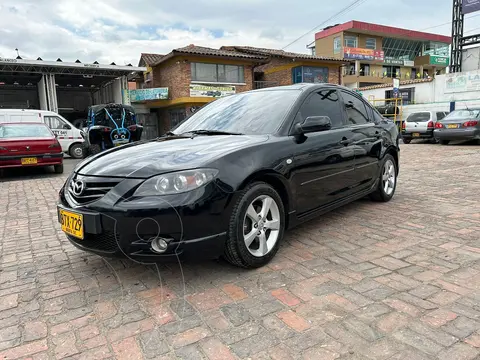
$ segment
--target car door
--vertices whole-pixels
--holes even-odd
[[[293,161],[292,181],[296,195],[296,207],[299,215],[316,209],[336,201],[348,192],[352,183],[352,175],[354,171],[354,150],[350,142],[352,131],[346,127],[342,101],[336,89],[330,88],[325,88],[313,91],[305,100],[295,118],[294,123],[300,123],[308,117],[313,116],[328,116],[331,120],[332,125],[330,130],[319,131],[306,134],[304,140],[297,143],[294,148]]]
[[[345,105],[347,125],[352,133],[352,143],[355,153],[355,158],[354,162],[355,166],[354,178],[355,176],[353,191],[358,192],[370,186],[377,179],[379,168],[379,159],[382,147],[382,138],[387,136],[386,131],[379,123],[382,115],[378,114],[378,121],[376,121],[376,110],[358,95],[348,90],[341,90],[341,95],[344,101]]]
[[[68,151],[69,147],[73,141],[73,135],[71,126],[67,124],[64,120],[57,116],[49,115],[45,115],[44,120],[45,124],[49,127],[56,136],[64,152]]]

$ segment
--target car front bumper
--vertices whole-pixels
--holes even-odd
[[[58,213],[62,210],[83,215],[83,240],[66,233],[68,240],[79,249],[107,257],[121,257],[147,263],[179,258],[212,259],[220,257],[223,253],[226,240],[229,220],[229,213],[227,209],[230,195],[212,183],[203,188],[179,195],[166,197],[152,197],[121,199],[115,197],[115,191],[107,193],[103,198],[85,206],[72,206],[72,201],[65,189],[60,190],[60,198],[57,205]],[[164,253],[153,252],[151,242],[157,238],[165,239],[169,245]]]
[[[480,129],[471,129],[467,128],[463,129],[462,128],[458,129],[435,129],[434,134],[435,138],[439,140],[449,140],[453,141],[458,140],[467,140],[480,139]]]

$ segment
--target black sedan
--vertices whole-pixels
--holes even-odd
[[[58,216],[63,230],[72,244],[83,250],[107,257],[122,256],[146,262],[156,262],[168,257],[216,258],[222,256],[235,265],[246,267],[260,267],[273,258],[281,243],[285,230],[314,217],[367,195],[375,200],[387,202],[394,196],[399,168],[399,134],[394,123],[385,119],[360,96],[346,88],[328,84],[300,84],[252,91],[221,98],[203,107],[171,132],[155,140],[133,143],[109,150],[86,159],[77,166],[60,191]]]
[[[461,140],[465,141],[476,140],[480,145],[480,109],[466,109],[453,111],[440,121],[435,124],[434,137],[443,145],[447,145],[450,141]]]

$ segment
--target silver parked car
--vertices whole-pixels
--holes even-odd
[[[413,138],[424,139],[429,139],[436,144],[436,140],[434,136],[434,131],[435,125],[438,121],[443,119],[448,113],[444,111],[421,111],[419,112],[415,112],[409,115],[402,125],[402,137],[404,143],[409,144]]]
[[[434,133],[435,138],[439,140],[441,144],[446,145],[451,141],[458,140],[476,140],[480,145],[480,108],[474,109],[465,109],[452,111],[450,114],[440,121],[436,123]]]

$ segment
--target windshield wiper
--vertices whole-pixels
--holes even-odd
[[[245,135],[242,133],[234,132],[230,132],[214,130],[192,130],[194,131],[189,131],[183,134],[187,134],[204,135]]]

